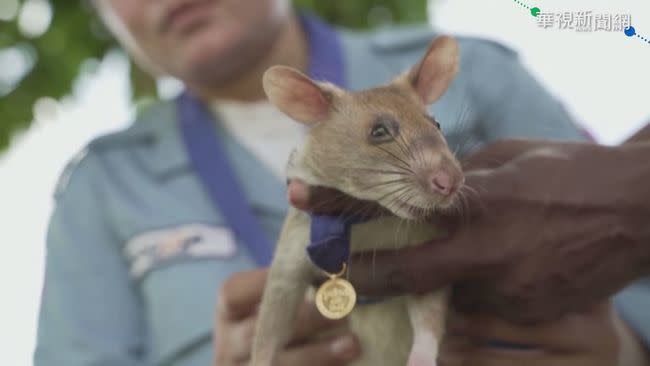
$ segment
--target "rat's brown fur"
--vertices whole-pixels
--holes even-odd
[[[440,195],[431,189],[431,175],[441,171],[449,175],[456,186],[462,184],[462,173],[442,134],[427,115],[425,106],[440,97],[457,71],[458,51],[456,43],[448,37],[441,37],[435,41],[421,63],[388,85],[355,93],[346,92],[328,84],[317,84],[295,70],[281,67],[272,68],[265,75],[264,86],[271,101],[292,118],[313,126],[304,145],[293,154],[288,174],[292,178],[299,178],[309,184],[332,187],[360,199],[374,201],[396,214],[353,226],[351,236],[352,252],[409,246],[428,241],[438,234],[433,227],[421,220],[438,208],[448,206],[456,194]],[[358,305],[349,317],[351,328],[361,341],[364,356],[352,364],[356,366],[401,366],[407,364],[414,340],[422,346],[428,359],[434,357],[443,328],[446,303],[445,291],[423,296],[402,296],[371,305]],[[289,212],[280,237],[262,302],[253,351],[253,366],[271,366],[278,350],[285,346],[293,329],[297,307],[304,298],[309,286],[321,273],[308,259],[305,248],[309,241],[310,218],[307,214],[292,208]],[[369,132],[378,124],[393,126],[389,138],[379,144]]]

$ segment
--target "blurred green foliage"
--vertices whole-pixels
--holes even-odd
[[[53,15],[48,28],[43,34],[36,36],[26,35],[19,25],[20,16],[7,20],[0,20],[0,64],[0,79],[0,151],[6,148],[15,133],[25,129],[31,124],[34,104],[41,96],[59,99],[69,93],[80,71],[87,65],[92,65],[92,60],[100,60],[106,52],[116,45],[95,14],[87,1],[17,0],[7,0],[18,4],[19,13],[29,1],[49,2]],[[308,9],[318,14],[331,23],[353,28],[367,28],[386,23],[409,23],[426,21],[427,0],[293,0],[298,7]],[[131,67],[132,92],[134,98],[155,96],[155,83],[137,67]],[[23,68],[25,72],[15,75],[10,73]],[[21,62],[16,65],[16,55]],[[0,12],[8,10],[0,7]]]

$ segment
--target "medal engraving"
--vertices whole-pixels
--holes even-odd
[[[330,279],[320,286],[316,294],[315,302],[320,313],[327,318],[335,320],[343,318],[350,314],[356,304],[356,292],[351,284],[346,280],[338,277],[340,275],[330,275]]]

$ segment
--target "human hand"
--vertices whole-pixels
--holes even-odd
[[[237,273],[227,280],[220,291],[217,309],[214,341],[215,351],[214,366],[246,366],[250,360],[257,316],[257,308],[261,300],[267,277],[266,269],[247,272]],[[288,346],[278,354],[276,366],[291,366],[295,365],[326,366],[344,365],[358,357],[360,353],[360,347],[358,341],[351,333],[344,321],[330,321],[320,315],[313,304],[303,303],[296,322],[298,325]]]
[[[643,366],[648,364],[648,354],[630,329],[626,327],[608,302],[597,305],[583,313],[568,314],[555,321],[543,324],[524,326],[485,316],[472,316],[453,314],[449,317],[449,329],[447,337],[443,341],[438,361],[438,366],[519,366],[523,365],[532,366]]]
[[[568,312],[581,310],[609,296],[647,271],[647,244],[636,234],[646,225],[647,209],[630,197],[643,197],[645,186],[638,185],[638,169],[630,169],[630,165],[643,166],[644,162],[630,160],[629,151],[588,144],[542,142],[538,141],[516,140],[495,143],[471,157],[466,164],[466,183],[478,193],[465,197],[462,215],[442,218],[449,229],[456,228],[450,237],[420,246],[376,254],[369,263],[358,258],[352,261],[352,281],[361,293],[369,295],[428,292],[452,283],[457,283],[453,304],[465,311],[490,313],[516,322],[534,322],[554,319]],[[292,203],[299,207],[308,209],[330,200],[327,191],[317,191],[316,195],[298,182],[292,182],[289,190]]]

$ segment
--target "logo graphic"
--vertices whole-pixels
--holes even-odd
[[[646,44],[650,44],[650,39],[638,34],[636,30],[632,25],[630,14],[618,14],[598,13],[588,10],[579,11],[549,12],[544,12],[538,7],[532,7],[518,0],[512,0],[517,4],[530,11],[530,13],[536,20],[538,27],[545,29],[556,27],[561,30],[574,30],[577,32],[597,32],[601,31],[614,32],[622,32],[628,37],[635,37],[641,40]]]

